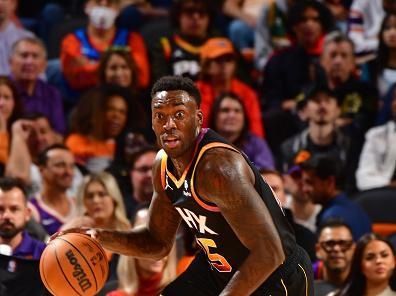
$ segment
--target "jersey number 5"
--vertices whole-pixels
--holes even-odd
[[[220,272],[229,272],[233,271],[231,266],[224,257],[217,253],[211,253],[209,248],[217,248],[217,246],[215,242],[211,239],[197,238],[197,240],[199,244],[204,250],[207,255],[212,266],[215,268]]]

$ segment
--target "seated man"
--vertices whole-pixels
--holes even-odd
[[[32,211],[32,215],[35,220],[40,223],[49,235],[51,235],[58,231],[63,224],[71,220],[76,214],[76,209],[75,200],[67,195],[67,191],[71,186],[75,164],[73,155],[66,147],[60,144],[56,144],[49,147],[42,152],[39,156],[39,165],[41,174],[43,178],[43,188],[41,192],[33,197],[29,200],[29,206]]]
[[[173,34],[169,37],[163,36],[151,49],[151,65],[154,81],[165,75],[175,75],[186,76],[195,80],[197,79],[201,69],[200,64],[200,48],[210,36],[213,20],[213,13],[210,0],[187,0],[185,1],[175,1],[171,9],[171,21],[174,28]]]
[[[11,177],[22,179],[29,188],[29,195],[34,195],[38,193],[42,190],[42,176],[38,166],[38,155],[51,145],[62,143],[62,139],[56,134],[47,117],[39,113],[27,115],[25,119],[17,120],[12,127],[12,136],[10,148],[10,155],[6,166],[5,175]],[[75,166],[73,180],[71,188],[67,192],[68,196],[76,196],[78,188],[83,179],[82,174],[79,169]]]
[[[343,177],[343,170],[339,160],[335,157],[319,155],[314,155],[301,164],[302,172],[303,192],[310,197],[313,202],[322,205],[322,209],[317,218],[316,224],[320,225],[330,219],[336,218],[342,220],[351,228],[353,235],[355,241],[365,234],[371,232],[371,222],[366,212],[357,204],[350,200],[342,190],[345,179]]]
[[[13,17],[16,4],[16,0],[10,0],[6,1],[0,1],[0,75],[10,75],[9,58],[11,53],[11,49],[14,43],[22,38],[32,36],[34,35],[32,33],[22,28],[19,28],[14,22]]]
[[[46,66],[46,57],[47,55],[45,47],[41,40],[34,37],[28,37],[20,40],[14,44],[10,60],[11,74],[23,103],[24,111],[27,113],[39,112],[45,115],[49,120],[51,124],[58,133],[63,134],[66,132],[66,122],[64,114],[62,97],[58,90],[41,79],[40,76],[44,71]]]
[[[25,231],[26,225],[30,218],[31,214],[30,210],[28,207],[26,193],[23,184],[16,179],[8,178],[0,178],[0,244],[9,246],[9,255],[29,259],[40,259],[42,253],[45,247],[45,243],[34,239]]]
[[[341,288],[349,273],[354,252],[355,246],[355,242],[353,241],[351,229],[347,224],[337,219],[332,219],[320,225],[318,232],[318,241],[316,245],[316,253],[317,257],[320,261],[314,265],[315,275],[316,276],[314,286],[315,295],[320,296],[326,295],[335,290]]]
[[[99,63],[100,55],[110,47],[125,47],[125,50],[129,50],[133,59],[136,63],[138,74],[138,83],[139,87],[144,88],[148,86],[150,77],[149,72],[149,65],[147,56],[146,47],[140,34],[122,29],[117,29],[115,25],[115,20],[120,11],[120,0],[108,0],[104,1],[94,0],[88,0],[85,7],[89,20],[87,27],[78,29],[74,32],[69,34],[62,40],[61,51],[61,59],[62,69],[66,79],[72,89],[78,91],[84,91],[97,84],[98,78],[97,71]]]

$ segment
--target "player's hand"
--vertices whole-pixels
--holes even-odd
[[[94,239],[97,239],[97,230],[93,228],[85,227],[79,227],[75,228],[70,228],[65,230],[59,231],[55,233],[48,239],[47,244],[58,237],[59,237],[68,233],[78,233],[82,234],[87,235]]]

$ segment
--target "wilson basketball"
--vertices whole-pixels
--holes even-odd
[[[86,235],[77,233],[69,233],[56,238],[49,243],[42,254],[40,262],[40,274],[43,282],[48,291],[57,296],[66,296],[82,295],[87,296],[94,295],[103,287],[108,275],[108,263],[105,252],[98,242]]]

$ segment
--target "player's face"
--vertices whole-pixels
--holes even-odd
[[[30,211],[27,206],[23,192],[18,188],[13,188],[10,190],[5,192],[0,190],[0,237],[6,239],[10,239],[14,237],[24,229],[27,222],[30,218]]]
[[[13,94],[11,90],[8,86],[3,84],[4,85],[0,85],[0,117],[4,117],[2,118],[7,122],[8,120],[11,116],[15,106],[15,103]]]
[[[152,173],[152,169],[155,159],[156,153],[152,151],[149,151],[138,158],[133,167],[130,173],[132,185],[135,197],[144,196],[151,197],[153,192]]]
[[[123,87],[129,87],[132,82],[132,72],[125,59],[121,56],[117,54],[113,54],[109,59],[105,70],[106,82],[122,86]]]
[[[70,151],[62,149],[53,149],[48,152],[47,158],[48,156],[47,162],[45,166],[41,168],[41,172],[44,179],[47,183],[57,187],[63,190],[66,190],[71,187],[73,179],[74,173],[74,168],[75,164],[74,157]]]
[[[105,126],[106,136],[110,138],[114,138],[118,136],[122,131],[126,124],[127,117],[128,107],[124,99],[118,96],[114,96],[108,101],[107,108],[105,112]]]
[[[384,241],[374,240],[369,242],[364,250],[361,264],[362,272],[365,276],[368,282],[377,284],[382,283],[388,283],[389,279],[391,276],[395,267],[395,257],[391,249]]]
[[[202,123],[202,113],[199,109],[195,101],[187,92],[179,90],[175,90],[173,91],[164,91],[156,93],[152,100],[152,126],[156,136],[158,144],[162,147],[169,156],[173,158],[179,158],[191,153],[194,148],[196,138],[199,133]]]
[[[243,108],[240,103],[236,100],[231,98],[224,98],[220,104],[219,111],[216,118],[216,129],[220,134],[229,135],[237,135],[241,133],[244,125],[244,117]]]
[[[45,69],[46,65],[44,50],[39,45],[29,42],[23,41],[18,44],[15,50],[15,53],[11,56],[10,63],[11,71],[13,75],[17,80],[28,81],[35,81],[39,76]]]
[[[115,208],[113,198],[109,194],[103,184],[94,181],[88,184],[84,197],[84,205],[87,211],[88,216],[94,220],[96,225],[105,226],[110,224],[112,220],[114,213]]]
[[[323,261],[327,269],[332,272],[337,273],[347,272],[350,268],[355,246],[352,235],[347,227],[341,226],[339,227],[327,227],[322,230],[318,239],[318,243],[316,247],[317,253],[318,258]]]

